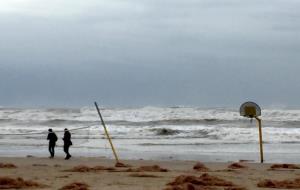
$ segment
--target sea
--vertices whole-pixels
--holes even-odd
[[[194,160],[206,162],[223,162],[245,160],[256,162],[260,161],[259,137],[257,124],[255,119],[241,117],[238,109],[228,108],[169,107],[148,107],[133,108],[101,108],[101,113],[119,159],[170,160]],[[64,129],[68,128],[72,135],[72,144],[70,151],[73,157],[104,157],[114,159],[114,155],[95,107],[69,108],[12,108],[0,107],[0,157],[26,157],[30,156],[43,157],[49,157],[47,139],[48,129],[52,128],[58,137],[56,149],[56,156],[60,157],[64,156],[62,138]],[[262,125],[264,161],[271,163],[279,163],[286,162],[295,163],[300,161],[300,109],[262,109]]]

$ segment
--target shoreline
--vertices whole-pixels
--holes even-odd
[[[122,160],[141,160],[164,161],[191,161],[200,160],[204,162],[237,162],[240,160],[253,160],[254,163],[260,161],[260,157],[259,152],[208,152],[186,151],[174,152],[177,150],[164,150],[160,151],[154,150],[133,150],[117,149],[118,157]],[[21,158],[25,158],[29,155],[33,157],[42,158],[46,158],[49,156],[48,147],[46,146],[41,146],[37,147],[33,146],[9,146],[0,148],[0,155],[7,158],[12,157]],[[91,149],[83,149],[74,147],[70,149],[71,156],[72,154],[74,158],[78,158],[85,157],[90,158],[99,157],[97,158],[114,159],[113,155],[112,150],[108,148],[106,149],[100,148],[102,147]],[[298,152],[293,153],[269,152],[265,151],[264,154],[264,163],[299,163],[299,159],[300,155]],[[55,150],[55,157],[64,157],[65,153],[63,152],[62,147],[57,147]]]

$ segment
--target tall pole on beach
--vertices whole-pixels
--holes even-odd
[[[100,112],[100,110],[98,106],[97,102],[94,102],[96,108],[102,124],[106,135],[108,140],[109,140],[110,145],[112,149],[116,162],[117,163],[119,163],[119,159],[116,152],[111,139],[107,129],[104,121]]]
[[[261,162],[262,164],[264,160],[263,153],[263,145],[262,134],[261,119],[257,117],[254,118],[257,120],[259,131],[259,136],[260,150],[260,154]]]

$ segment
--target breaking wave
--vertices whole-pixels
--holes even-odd
[[[202,142],[209,143],[213,142],[220,143],[229,143],[236,142],[240,143],[257,142],[257,131],[255,123],[243,118],[239,115],[238,110],[233,109],[221,108],[206,109],[187,107],[170,107],[166,108],[160,107],[145,107],[143,108],[109,108],[101,109],[105,121],[113,138],[118,139],[197,139]],[[97,113],[94,108],[88,107],[67,109],[69,108],[53,109],[29,109],[3,108],[0,108],[0,139],[4,139],[15,138],[8,136],[1,136],[1,134],[11,134],[43,132],[47,133],[47,129],[51,128],[57,131],[67,128],[71,129],[82,127],[93,126],[89,129],[79,130],[73,133],[74,138],[83,139],[96,139],[103,138],[103,132]],[[267,142],[272,143],[300,143],[300,110],[290,110],[268,109],[262,111],[264,140]],[[27,139],[41,138],[27,135]]]

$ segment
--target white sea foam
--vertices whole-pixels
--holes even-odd
[[[149,107],[144,108],[112,109],[105,109],[101,111],[106,121],[111,121],[120,120],[136,122],[165,120],[184,119],[196,120],[207,119],[226,120],[233,121],[242,119],[237,110],[231,109],[205,109],[184,107],[178,108]],[[82,121],[98,121],[97,113],[94,108],[87,107],[80,109],[12,109],[0,108],[0,119],[9,119],[23,121],[38,121],[59,120]],[[300,121],[300,110],[267,110],[262,110],[262,116],[265,121]]]
[[[206,109],[187,107],[176,107],[172,108],[164,107],[145,107],[143,108],[107,108],[101,109],[102,114],[111,135],[115,140],[119,140],[126,144],[126,149],[141,149],[145,146],[187,146],[203,145],[204,144],[210,145],[215,144],[214,151],[224,149],[225,145],[237,151],[246,151],[243,146],[234,146],[237,144],[256,144],[258,140],[258,131],[254,120],[251,124],[250,119],[245,119],[239,115],[238,110],[223,108],[218,108]],[[15,145],[22,146],[47,145],[45,138],[48,128],[53,128],[61,138],[64,127],[65,128],[73,129],[91,126],[85,129],[72,131],[74,142],[77,147],[91,148],[98,146],[99,139],[105,138],[96,110],[92,107],[84,107],[80,109],[20,109],[0,108],[0,148]],[[265,144],[300,144],[300,110],[272,109],[262,110],[263,128],[263,136]]]

